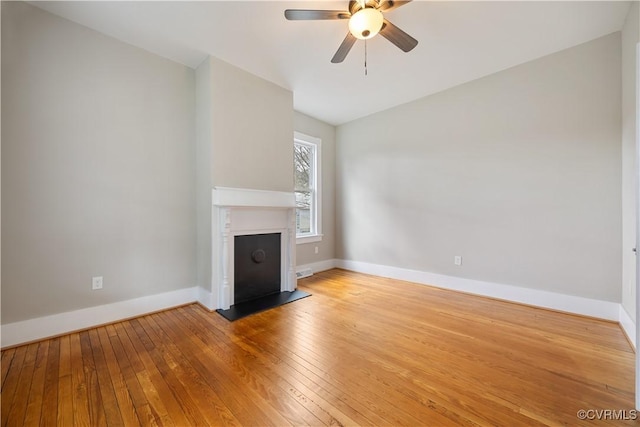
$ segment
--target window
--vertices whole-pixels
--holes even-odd
[[[295,132],[294,137],[295,186],[296,210],[296,227],[297,243],[320,241],[322,236],[321,231],[320,153],[321,145],[321,140],[310,136]]]

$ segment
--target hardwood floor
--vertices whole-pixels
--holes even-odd
[[[195,304],[99,328],[2,351],[1,368],[2,381],[1,426],[42,425],[245,425],[249,426],[284,425],[477,425],[500,426],[633,424],[634,415],[634,354],[617,324],[334,269],[300,281],[298,286],[314,296],[231,323]],[[576,415],[583,408],[591,419],[581,420]],[[614,410],[607,416],[595,410]]]

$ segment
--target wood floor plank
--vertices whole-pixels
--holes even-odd
[[[477,362],[482,362],[482,358],[478,358],[478,348],[472,347],[474,352],[469,352],[466,358],[473,357],[468,361],[473,363],[469,364],[469,369],[465,369],[464,359],[457,358],[457,354],[464,352],[465,347],[469,347],[469,345],[464,345],[464,342],[460,342],[455,347],[456,351],[450,349],[441,356],[434,354],[430,354],[430,357],[436,360],[441,360],[441,357],[455,358],[450,360],[452,365],[461,368],[462,371],[466,373],[471,373],[471,375],[477,375],[487,371],[487,369],[491,368],[486,378],[479,378],[476,380],[480,388],[484,384],[491,384],[486,381],[496,381],[495,372],[495,368],[501,369],[501,363],[494,364],[496,363],[490,357],[488,361],[496,366],[489,366],[482,370],[483,365],[482,365]],[[472,339],[477,340],[477,337],[468,331],[469,327],[467,325],[464,329],[462,324],[457,330],[457,335],[462,336],[466,336],[468,340]],[[501,387],[509,387],[511,383],[515,385],[520,389],[520,393],[527,391],[522,389],[522,383],[518,382],[516,377],[513,381],[503,380]],[[548,384],[542,384],[540,388],[530,393],[542,393]],[[441,335],[437,340],[435,339],[432,341],[439,344],[443,342],[445,337]],[[549,398],[546,410],[550,410],[549,405],[554,406],[558,406],[557,404],[553,405],[553,400]],[[534,380],[538,379],[538,375],[530,376],[529,378]],[[465,377],[465,382],[469,384],[469,378],[467,374]],[[378,334],[375,341],[380,343],[380,335]],[[451,380],[451,375],[447,374],[447,380]],[[391,313],[387,313],[386,318],[388,319]],[[503,395],[505,391],[503,388],[500,391]],[[482,343],[482,346],[486,345],[486,341]],[[375,317],[372,312],[369,316]],[[538,408],[538,410],[542,410],[545,408]],[[463,333],[460,331],[466,331]]]
[[[295,386],[296,390],[300,390],[304,393],[304,397],[309,399],[328,415],[329,419],[328,425],[338,424],[341,425],[373,425],[374,423],[370,420],[340,399],[342,393],[331,394],[332,389],[325,384],[317,377],[303,366],[288,356],[286,350],[283,354],[280,349],[273,348],[267,343],[254,343],[247,340],[241,344],[256,352],[261,352],[263,356],[279,367],[283,371],[282,375],[284,376]]]
[[[170,385],[156,366],[150,353],[155,347],[144,333],[138,334],[134,328],[133,322],[135,319],[123,325],[131,341],[145,368],[144,375],[138,377],[145,391],[152,391],[153,395],[150,401],[161,402],[166,408],[165,423],[167,417],[176,425],[180,426],[185,425],[192,425],[190,414],[184,413],[182,407],[173,392]]]
[[[104,348],[100,340],[98,331],[104,328],[98,328],[89,330],[89,335],[95,367],[98,385],[107,425],[120,425],[124,424],[118,404],[110,373],[104,355]]]
[[[370,399],[365,402],[368,406],[372,406],[371,399]],[[346,371],[349,372],[349,371],[353,371],[354,367],[346,367]],[[414,419],[407,421],[405,419],[405,423],[411,422],[415,423],[417,421]],[[432,414],[432,418],[438,417],[437,416],[437,415]],[[261,343],[260,345],[262,348],[265,344],[266,343]],[[333,363],[340,363],[336,360],[335,362],[330,362]],[[241,334],[246,335],[246,331]],[[340,354],[340,351],[336,351],[336,353]],[[282,346],[287,348],[287,345]],[[393,419],[393,416],[389,417]],[[317,346],[320,347],[324,347],[322,346]]]
[[[110,380],[112,389],[117,403],[117,408],[123,424],[129,426],[140,425],[130,394],[114,353],[108,333],[106,328],[99,328],[97,332],[100,340],[100,346],[103,350],[103,354],[107,369],[108,377],[104,380]]]
[[[84,379],[86,390],[86,399],[89,411],[89,424],[92,426],[101,426],[106,425],[106,416],[104,408],[102,396],[98,380],[98,375],[96,369],[89,331],[80,332],[80,341],[83,367],[84,371]]]
[[[2,426],[50,424],[82,426],[119,425],[181,426],[196,425],[325,425],[556,426],[635,425],[634,419],[582,420],[575,415],[581,409],[633,413],[635,355],[618,324],[384,278],[332,269],[299,281],[298,286],[313,296],[233,322],[194,304],[36,343],[2,351]]]
[[[166,316],[160,315],[156,316],[150,316],[145,319],[145,323],[153,328],[153,333],[163,340],[164,346],[166,350],[163,354],[168,366],[175,371],[181,383],[191,385],[186,389],[202,412],[206,420],[209,425],[238,426],[242,424],[239,421],[231,412],[202,376],[193,367],[189,361],[187,356],[171,339],[163,329],[169,329],[172,327],[165,320]]]
[[[354,402],[353,397],[347,397],[353,405],[357,405],[361,412],[375,410],[378,414],[382,413],[386,419],[390,419],[397,424],[415,424],[420,422],[415,417],[417,408],[413,408],[412,418],[406,419],[397,419],[397,415],[391,415],[379,410],[380,402],[387,400],[395,401],[395,409],[402,409],[403,401],[408,400],[399,396],[394,386],[394,382],[398,380],[398,376],[394,373],[385,378],[374,378],[371,373],[379,370],[380,366],[375,364],[370,356],[372,353],[355,348],[342,349],[338,348],[333,348],[329,345],[323,345],[317,340],[313,340],[317,348],[330,348],[335,355],[350,353],[350,357],[356,359],[359,363],[355,365],[341,364],[338,358],[331,354],[325,357],[318,353],[311,359],[309,357],[314,350],[312,345],[301,351],[306,354],[305,361],[312,361],[314,367],[326,371],[330,369],[337,370],[333,381],[340,381],[344,388],[349,381],[358,382],[365,382],[375,384],[380,381],[384,387],[371,387],[387,390],[384,397],[373,392],[369,393],[359,393],[357,402]],[[442,415],[446,410],[438,411],[437,404],[433,401],[428,404],[428,416],[432,422],[441,425],[450,424],[453,422]],[[461,425],[465,423],[458,419],[454,424]],[[365,378],[360,378],[360,375],[365,375]],[[346,382],[343,378],[349,378]],[[333,331],[328,333],[333,335]],[[366,367],[371,364],[371,368]],[[326,366],[331,368],[323,368]]]
[[[262,398],[281,415],[294,425],[317,425],[321,424],[320,420],[303,405],[305,399],[300,397],[301,393],[297,390],[291,392],[291,385],[281,380],[279,376],[272,373],[255,365],[256,357],[240,348],[236,343],[225,343],[218,340],[221,356],[233,353],[234,357],[226,360],[232,367],[236,375],[242,378],[256,388],[262,391]],[[185,309],[180,312],[187,317],[189,323],[197,324],[195,318]],[[201,330],[207,337],[211,331],[206,328]]]
[[[74,419],[72,399],[72,379],[70,375],[69,375],[59,378],[58,391],[57,425],[62,426],[73,425]]]
[[[159,340],[153,340],[151,335],[145,330],[142,323],[147,321],[144,318],[131,320],[131,323],[141,342],[146,343],[154,342],[154,345],[145,345],[149,356],[148,363],[153,363],[154,367],[162,377],[167,389],[171,391],[181,412],[185,415],[186,421],[188,425],[203,425],[208,424],[206,420],[198,409],[190,394],[163,357],[164,349],[163,343]]]
[[[413,374],[412,370],[420,370],[430,376],[430,383],[433,383],[434,377],[439,372],[426,370],[431,365],[428,359],[421,360],[419,356],[415,356],[406,359],[401,356],[407,352],[403,349],[401,340],[396,340],[391,344],[385,345],[385,338],[383,334],[378,334],[375,341],[378,348],[378,355],[372,358],[368,355],[375,355],[375,347],[366,347],[366,342],[362,340],[364,348],[360,349],[361,354],[356,350],[351,350],[352,354],[364,358],[371,359],[367,362],[373,362],[374,369],[370,369],[365,375],[375,376],[378,381],[388,384],[393,384],[394,378],[405,377],[404,381],[411,381],[409,374]],[[449,416],[453,415],[456,416],[460,414],[460,408],[454,412],[447,411],[447,402],[429,402],[434,410],[440,410],[442,414]],[[452,377],[455,378],[455,374],[447,373],[447,380],[450,384]],[[346,348],[338,348],[335,350],[339,353],[349,350]],[[403,367],[399,372],[393,369],[395,365]],[[315,342],[321,341],[323,338],[320,336],[314,338]],[[474,407],[478,406],[481,402],[474,400]],[[523,420],[524,424],[528,424],[530,421]],[[397,361],[397,364],[389,363],[391,361]],[[415,390],[407,389],[408,393]],[[442,405],[442,408],[438,408],[437,405]],[[464,359],[457,362],[463,363]],[[455,422],[460,424],[460,419]],[[376,361],[377,356],[381,358]]]
[[[316,383],[301,375],[285,360],[270,352],[265,351],[265,347],[256,345],[248,340],[243,340],[236,343],[259,360],[263,362],[259,364],[261,370],[273,370],[273,373],[282,378],[285,382],[281,385],[285,390],[303,403],[307,409],[311,412],[326,425],[356,425],[361,424],[346,414],[335,405],[330,402],[317,392],[318,387]],[[286,387],[288,383],[291,387]]]
[[[71,370],[71,351],[70,336],[67,335],[60,338],[60,349],[58,375],[59,375],[58,384],[58,410],[57,425],[73,425],[72,383]]]
[[[7,418],[7,425],[22,425],[24,421],[30,390],[32,383],[35,364],[39,343],[34,343],[27,346],[27,350],[25,356],[15,392],[15,396]]]
[[[50,341],[42,341],[39,345],[34,367],[34,372],[28,399],[24,422],[25,426],[39,425],[42,411],[42,403],[44,395],[44,386],[49,347]]]
[[[11,366],[2,389],[1,400],[2,398],[0,414],[2,425],[2,427],[6,426],[11,407],[15,399],[19,380],[27,350],[27,346],[18,347],[12,360]]]
[[[2,351],[0,363],[1,377],[1,384],[4,388],[4,384],[11,365],[12,360],[15,354],[16,348],[11,348],[4,351]]]
[[[150,410],[147,399],[135,373],[132,368],[126,353],[115,328],[113,325],[107,326],[109,344],[111,348],[111,352],[108,357],[117,363],[121,377],[118,381],[117,389],[124,386],[128,395],[136,417],[141,424],[160,423]],[[131,418],[130,416],[123,416],[125,420]],[[127,399],[127,397],[123,396],[119,399]],[[120,383],[123,380],[124,384]],[[123,393],[123,390],[118,393]]]
[[[50,341],[47,361],[46,366],[44,389],[41,420],[41,425],[47,426],[52,425],[56,425],[58,413],[58,390],[59,368],[60,346],[60,338],[55,338]]]
[[[370,362],[368,353],[354,347],[343,349],[333,347],[329,344],[325,345],[313,339],[314,345],[308,342],[305,348],[299,346],[307,337],[297,338],[297,350],[306,355],[305,360],[313,362],[313,369],[319,369],[322,375],[332,377],[332,381],[339,382],[344,388],[349,381],[364,381],[359,375],[368,375],[368,371],[362,368]],[[371,390],[359,393],[359,403],[361,412],[363,404],[365,408],[374,409],[397,424],[414,424],[418,422],[411,414],[398,410],[396,414],[387,414],[379,409],[379,403],[389,399],[393,399],[396,392],[393,388],[389,388],[384,395],[377,393],[376,389],[384,389],[379,387],[371,387]],[[348,353],[358,361],[354,364],[341,363],[338,355]],[[437,413],[432,413],[431,418],[436,422],[445,422],[445,420],[438,421]],[[330,352],[322,351],[316,349],[331,349]],[[367,381],[372,382],[370,377]]]
[[[215,347],[209,347],[215,343],[204,342],[200,340],[192,326],[181,323],[180,318],[175,315],[177,310],[167,314],[172,318],[175,329],[167,331],[173,339],[178,340],[183,337],[179,344],[195,356],[190,360],[195,369],[203,376],[229,408],[235,417],[244,425],[255,423],[259,425],[289,425],[288,421],[267,405],[261,405],[261,397],[258,391],[252,386],[243,386],[241,379],[234,375],[231,367],[221,361]]]
[[[70,350],[71,388],[72,386],[71,400],[74,416],[73,426],[86,427],[90,425],[90,414],[87,384],[85,375],[81,341],[79,333],[74,333],[69,336]]]
[[[321,375],[316,375],[304,367],[296,366],[296,376],[305,381],[310,389],[317,393],[320,399],[327,398],[335,402],[337,410],[331,411],[337,416],[331,416],[329,420],[342,418],[345,422],[344,425],[363,424],[375,424],[370,420],[365,418],[359,413],[339,399],[346,396],[341,390],[333,389],[322,383]],[[258,346],[260,350],[255,352],[268,353],[269,345],[269,341],[274,343],[276,348],[288,348],[272,336],[272,340],[267,338],[267,342],[263,342]],[[206,313],[200,311],[195,312],[208,321],[213,319],[218,320],[217,316],[213,318],[211,313]],[[238,343],[245,342],[249,342],[249,333],[241,332],[246,338],[242,340],[234,340],[234,334],[229,337]],[[281,360],[286,359],[286,355],[280,355],[277,350],[275,353],[279,364]],[[350,422],[352,416],[361,421],[354,423]],[[221,339],[219,336],[214,336],[212,340],[217,341]],[[297,364],[292,362],[287,369],[287,370]],[[330,388],[334,393],[333,395],[324,388]],[[343,411],[352,415],[341,416]],[[378,424],[383,422],[383,418],[378,418]],[[208,329],[205,322],[201,329]],[[372,414],[369,416],[375,420],[377,416]],[[254,334],[254,336],[262,334]],[[308,362],[308,359],[303,362]]]
[[[113,325],[123,349],[128,359],[128,363],[131,367],[132,372],[135,374],[136,380],[142,390],[143,396],[139,396],[135,382],[133,388],[130,387],[132,397],[140,420],[144,424],[148,421],[153,424],[173,426],[174,424],[162,399],[152,382],[130,338],[124,323]],[[131,379],[127,384],[131,384],[133,380]]]

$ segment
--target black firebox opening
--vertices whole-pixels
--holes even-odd
[[[235,236],[234,243],[234,304],[255,299],[271,294],[280,292],[281,288],[281,233],[271,233],[267,234],[259,234]]]

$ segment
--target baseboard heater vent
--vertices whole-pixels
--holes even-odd
[[[312,272],[311,268],[306,268],[296,272],[296,278],[301,279],[299,278],[304,278],[309,277],[313,275],[313,270]]]

